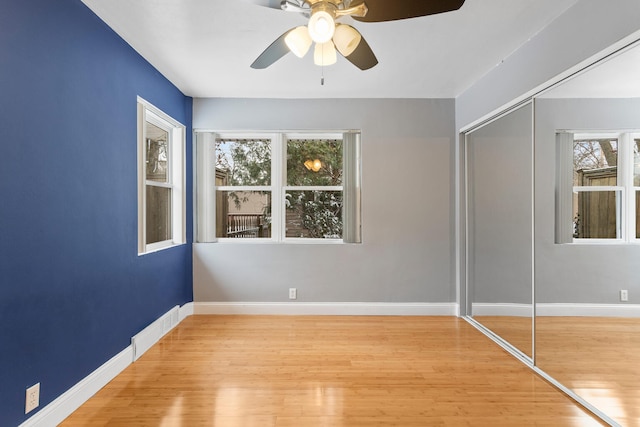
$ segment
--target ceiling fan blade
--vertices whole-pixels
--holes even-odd
[[[398,20],[430,15],[447,12],[459,9],[463,5],[465,0],[362,0],[355,0],[350,3],[350,7],[355,7],[365,2],[369,12],[363,17],[351,16],[356,20],[362,22],[380,22]]]
[[[285,42],[285,37],[295,29],[291,29],[283,34],[273,42],[270,46],[265,49],[255,61],[251,64],[251,68],[258,69],[263,69],[268,67],[274,63],[285,55],[290,52],[290,51]]]
[[[271,8],[277,9],[281,9],[281,0],[242,0],[248,3],[254,4],[256,5]]]
[[[244,2],[260,6],[292,12],[309,13],[311,9],[308,3],[303,0],[243,0]]]
[[[364,38],[361,38],[360,42],[356,48],[352,53],[347,56],[342,55],[355,66],[362,70],[367,70],[373,67],[379,63],[375,55],[369,45]]]

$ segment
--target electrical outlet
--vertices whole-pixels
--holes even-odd
[[[620,301],[623,302],[627,302],[629,297],[628,296],[628,290],[620,290]]]
[[[289,288],[289,299],[293,300],[297,299],[297,289],[295,288]]]
[[[25,413],[26,414],[30,412],[39,406],[39,402],[40,382],[26,389]]]

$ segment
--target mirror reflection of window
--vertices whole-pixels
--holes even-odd
[[[621,210],[621,199],[618,187],[618,143],[617,134],[608,137],[593,135],[575,135],[573,145],[573,210],[574,238],[595,238],[614,239],[619,237],[620,227],[619,214]],[[598,191],[592,188],[584,190],[580,187],[599,187]]]
[[[603,418],[608,425],[640,426],[638,398],[640,391],[638,360],[640,329],[638,306],[640,291],[638,254],[640,233],[640,126],[640,40],[635,46],[623,47],[614,54],[539,94],[535,99],[536,203],[535,256],[535,365],[583,405]],[[555,226],[555,242],[551,240],[551,229]]]
[[[571,169],[571,190],[561,187],[557,210],[557,221],[564,223],[571,221],[571,238],[559,242],[579,242],[583,240],[613,240],[623,242],[634,242],[640,235],[640,157],[638,143],[640,139],[635,132],[610,132],[586,133],[579,131],[562,131],[557,134],[558,145],[571,143],[571,159],[560,156],[561,170],[566,170]],[[557,187],[565,185],[561,182],[561,171]],[[561,152],[567,153],[570,151],[560,148]],[[563,208],[562,205],[570,206],[569,210]],[[571,219],[563,217],[570,213]]]

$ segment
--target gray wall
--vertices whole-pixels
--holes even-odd
[[[451,270],[451,149],[454,139],[454,101],[446,99],[413,100],[336,99],[313,100],[227,99],[195,99],[193,129],[222,130],[323,130],[360,129],[362,133],[362,244],[325,245],[321,244],[272,244],[194,243],[194,298],[196,302],[269,302],[288,301],[288,287],[298,287],[298,301],[321,302],[455,302],[455,290],[452,284]]]
[[[614,304],[619,302],[619,289],[629,289],[629,303],[640,303],[640,245],[620,244],[616,245],[554,244],[555,211],[556,129],[584,130],[611,130],[640,129],[640,99],[537,99],[536,104],[536,298],[539,303],[601,303]]]

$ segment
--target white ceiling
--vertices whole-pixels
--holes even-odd
[[[303,15],[257,6],[241,0],[81,0],[186,95],[197,97],[308,98],[452,98],[459,95],[574,4],[578,0],[467,0],[460,10],[448,13],[385,23],[359,23],[348,18],[342,19],[359,29],[377,56],[380,64],[367,71],[361,71],[340,56],[337,64],[323,68],[313,65],[312,51],[303,60],[289,54],[265,70],[253,70],[249,65],[273,41],[289,29],[307,23]],[[323,72],[325,81],[324,87],[319,83]]]

